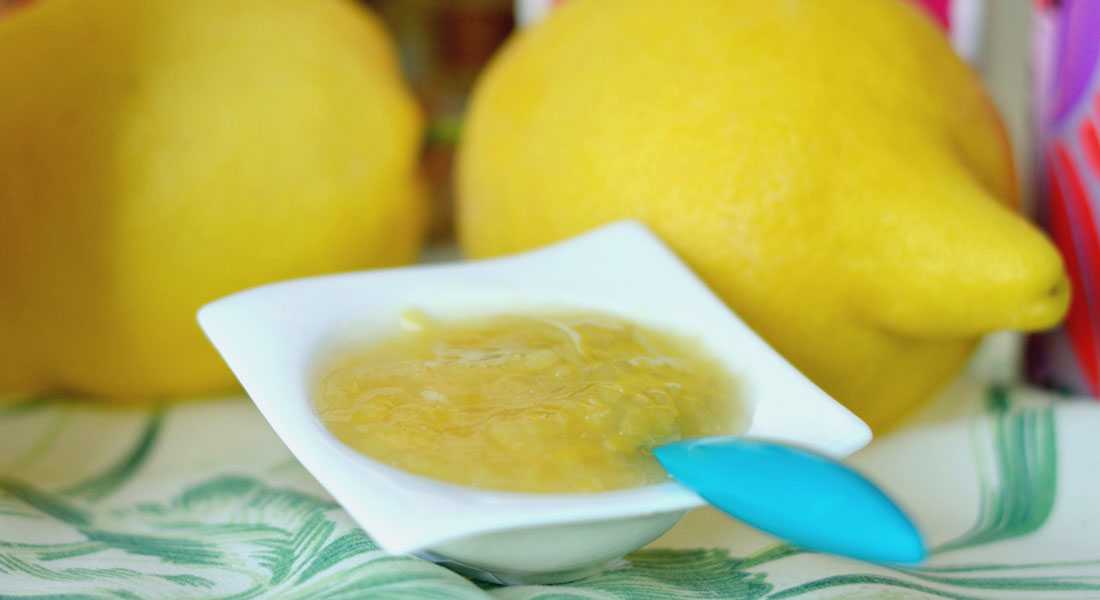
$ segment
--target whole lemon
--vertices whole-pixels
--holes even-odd
[[[348,0],[39,0],[0,19],[0,347],[0,390],[67,390],[114,397],[142,397],[225,389],[233,378],[195,325],[194,311],[205,302],[252,285],[302,275],[403,263],[414,259],[420,238],[424,208],[415,170],[422,123],[420,112],[402,81],[390,43],[376,19]]]
[[[866,0],[841,4],[831,0],[570,0],[542,23],[514,37],[480,78],[471,104],[460,150],[457,186],[460,240],[466,253],[478,257],[510,252],[551,242],[618,218],[635,216],[650,225],[755,329],[808,376],[875,427],[887,425],[925,398],[960,368],[982,334],[1003,328],[1036,329],[1056,324],[1067,308],[1068,286],[1059,255],[1044,236],[1014,212],[1016,191],[1008,141],[990,100],[930,21],[907,3],[896,0]]]

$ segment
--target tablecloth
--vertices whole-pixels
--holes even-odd
[[[474,583],[424,559],[382,553],[296,462],[244,395],[128,407],[57,397],[7,398],[0,403],[0,598],[158,599],[163,598],[421,598],[525,600],[712,598],[731,599],[1100,598],[1100,404],[1056,396],[1018,384],[969,376],[958,379],[935,402],[941,409],[879,439],[849,460],[907,508],[921,527],[933,552],[922,569],[892,568],[805,552],[756,532],[711,509],[695,510],[670,532],[603,576],[560,586],[497,587]]]

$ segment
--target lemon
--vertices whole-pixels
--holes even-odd
[[[31,391],[63,389],[110,397],[144,397],[225,389],[233,378],[195,325],[194,313],[201,304],[236,290],[273,280],[324,272],[399,264],[414,259],[422,229],[424,206],[415,170],[423,118],[400,76],[392,47],[377,19],[348,0],[42,0],[0,19],[0,308],[0,389]]]
[[[1008,141],[997,115],[977,80],[918,9],[896,0],[869,0],[843,8],[831,0],[684,0],[570,0],[542,23],[514,37],[480,78],[472,100],[459,153],[457,190],[460,240],[466,253],[478,257],[507,253],[551,242],[618,218],[635,216],[653,228],[755,329],[817,384],[876,427],[886,426],[927,397],[960,368],[982,334],[1003,328],[1036,329],[1053,326],[1065,312],[1069,291],[1059,254],[1044,236],[1016,213],[1016,191]]]

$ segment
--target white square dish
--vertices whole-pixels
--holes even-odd
[[[277,283],[241,292],[206,305],[198,312],[199,323],[279,437],[314,476],[382,548],[395,553],[418,552],[470,575],[500,583],[562,582],[598,573],[608,563],[658,537],[688,510],[705,504],[696,494],[671,481],[639,488],[588,494],[537,494],[504,492],[453,485],[395,469],[348,448],[328,432],[315,413],[312,400],[317,363],[331,347],[352,340],[370,341],[395,333],[401,312],[412,306],[441,319],[559,307],[605,312],[660,329],[696,338],[736,376],[751,417],[745,435],[791,443],[835,457],[844,457],[871,441],[870,428],[807,379],[755,334],[643,225],[625,220],[546,248],[498,259],[340,274]]]

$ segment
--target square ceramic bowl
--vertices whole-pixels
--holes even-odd
[[[418,553],[468,575],[496,583],[548,583],[568,581],[599,573],[607,565],[658,537],[704,500],[672,481],[645,487],[588,494],[541,494],[502,492],[455,485],[398,470],[349,449],[328,432],[314,411],[312,399],[319,364],[336,346],[385,338],[398,330],[400,314],[411,306],[441,320],[566,307],[603,312],[697,339],[736,376],[747,413],[740,427],[748,436],[792,443],[838,458],[856,451],[871,440],[870,428],[808,380],[756,335],[644,226],[625,220],[546,248],[499,259],[349,273],[282,282],[248,290],[211,303],[199,310],[199,323],[270,424],[296,457],[383,549],[396,553]]]

